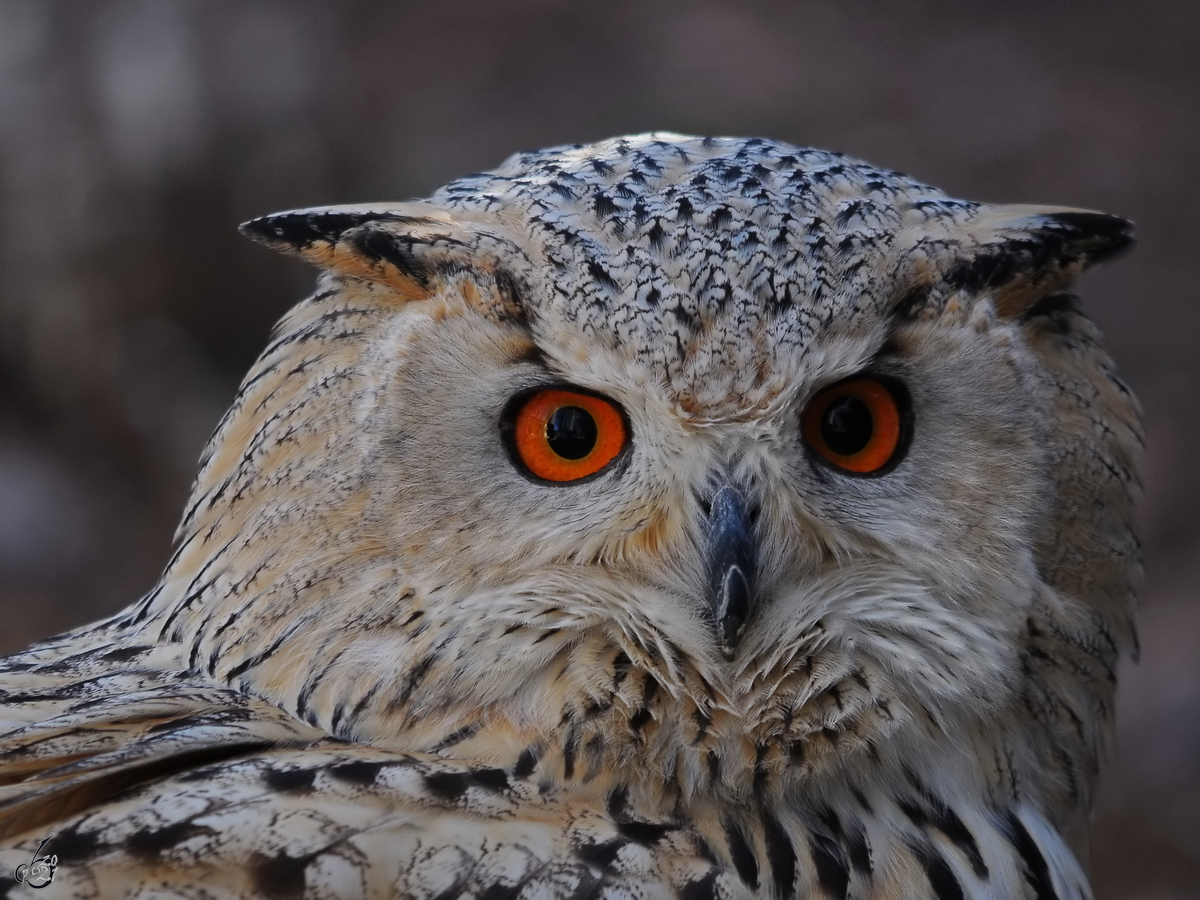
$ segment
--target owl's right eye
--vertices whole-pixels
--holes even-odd
[[[870,375],[864,375],[845,380],[817,393],[803,413],[801,419],[803,438],[824,462],[848,474],[861,476],[884,474],[898,463],[906,451],[911,431],[911,409],[904,386],[893,379]]]
[[[550,388],[537,391],[519,401],[509,427],[514,454],[527,471],[537,479],[559,483],[577,481],[599,473],[618,455],[628,442],[625,420],[620,410],[610,401],[596,395],[560,388]]]

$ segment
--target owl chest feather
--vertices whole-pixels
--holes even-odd
[[[711,897],[1083,897],[1072,856],[1035,808],[997,803],[953,754],[905,765],[868,749],[853,765],[822,767],[790,781],[785,767],[770,769],[756,749],[688,787],[682,779],[686,765],[655,763],[693,741],[708,766],[722,722],[694,723],[681,741],[665,740],[675,702],[630,673],[645,704],[623,718],[625,728],[640,735],[640,751],[610,756],[581,718],[574,737],[535,740],[504,765],[481,761],[488,740],[517,745],[489,726],[434,755],[330,740],[277,708],[188,677],[168,648],[145,646],[116,654],[107,634],[78,639],[75,648],[16,659],[7,681],[14,689],[43,687],[3,697],[9,717],[34,706],[50,716],[43,724],[9,733],[3,746],[10,785],[0,799],[6,852],[24,851],[38,829],[53,831],[65,883],[79,897],[99,897],[152,880],[178,885],[203,882],[215,897],[318,896],[322,885],[339,896],[375,896],[374,881],[402,886],[399,896],[431,900],[452,887],[464,895],[524,883],[565,898],[587,887],[614,896]],[[749,780],[730,774],[733,764],[749,769]]]

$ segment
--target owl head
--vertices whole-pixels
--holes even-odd
[[[852,759],[903,760],[979,744],[1034,779],[1088,782],[1108,722],[1116,654],[1131,641],[1130,608],[1139,555],[1131,524],[1139,430],[1138,409],[1069,289],[1081,271],[1131,245],[1130,224],[1108,215],[1061,208],[975,204],[838,154],[767,141],[653,134],[516,155],[494,171],[454,181],[425,201],[290,211],[246,223],[245,234],[323,268],[318,291],[285,316],[208,447],[172,560],[159,585],[126,624],[186,646],[193,671],[276,703],[343,739],[495,762],[582,784],[643,776],[687,796],[804,782]]]

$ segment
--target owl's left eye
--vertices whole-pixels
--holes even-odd
[[[627,431],[623,415],[614,403],[599,396],[566,389],[547,388],[520,399],[511,420],[511,442],[515,455],[527,471],[536,478],[553,482],[577,481],[598,473],[610,463],[627,444]]]
[[[911,408],[907,393],[902,384],[894,379],[871,375],[862,375],[845,380],[817,393],[803,413],[801,419],[803,437],[811,449],[826,463],[845,473],[855,475],[879,475],[891,470],[900,460],[906,451],[911,430]]]

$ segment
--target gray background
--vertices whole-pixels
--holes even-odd
[[[0,652],[113,611],[148,589],[166,557],[201,447],[276,318],[308,289],[314,273],[237,237],[235,223],[260,213],[305,205],[399,199],[426,194],[445,180],[496,164],[511,151],[653,129],[762,135],[846,151],[974,199],[1065,204],[1117,212],[1137,221],[1142,243],[1134,255],[1087,275],[1081,292],[1146,410],[1148,430],[1143,517],[1148,571],[1141,616],[1142,662],[1123,667],[1117,743],[1103,783],[1095,843],[1099,898],[1200,897],[1200,498],[1199,305],[1196,300],[1200,142],[1200,6],[1194,2],[733,2],[518,0],[466,2],[0,1]]]

